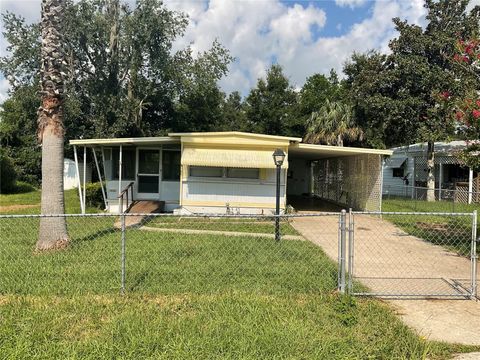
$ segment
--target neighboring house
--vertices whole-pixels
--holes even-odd
[[[393,148],[393,155],[385,163],[383,175],[383,194],[417,198],[423,198],[426,192],[427,180],[427,146],[425,142],[411,145]],[[436,197],[444,199],[449,198],[461,202],[470,202],[475,201],[476,193],[480,191],[478,187],[479,178],[477,173],[463,165],[457,154],[467,146],[466,141],[453,141],[451,142],[436,142],[434,160],[435,166],[434,173],[435,179]],[[468,196],[470,191],[473,195]]]
[[[75,161],[70,159],[64,158],[64,190],[74,189],[78,187],[78,181],[76,169],[75,165]],[[88,183],[92,181],[92,167],[90,163],[87,163],[86,170],[86,182]],[[83,163],[78,163],[81,183],[83,186]]]
[[[281,208],[284,209],[290,197],[315,196],[340,204],[350,205],[360,209],[379,209],[381,205],[381,165],[383,156],[392,154],[390,150],[380,150],[303,144],[299,138],[235,132],[209,132],[203,133],[171,133],[163,137],[96,139],[70,140],[77,154],[77,147],[91,148],[93,154],[101,153],[103,169],[99,169],[105,184],[105,198],[109,212],[120,211],[118,196],[131,184],[130,201],[132,192],[135,201],[161,201],[165,211],[173,211],[180,214],[203,213],[218,213],[265,214],[274,212],[276,196],[276,169],[272,156],[275,149],[281,148],[287,155],[281,170]],[[350,171],[345,167],[348,162]]]

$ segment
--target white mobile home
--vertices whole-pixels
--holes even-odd
[[[92,151],[97,165],[98,176],[102,181],[107,209],[112,212],[119,212],[121,201],[127,201],[120,194],[129,195],[129,201],[155,201],[160,203],[163,210],[184,214],[199,213],[235,213],[252,214],[271,213],[275,210],[276,190],[276,168],[272,156],[276,149],[282,149],[287,156],[281,168],[280,195],[282,210],[294,197],[315,196],[328,201],[362,208],[371,207],[376,209],[380,206],[381,172],[382,158],[391,154],[390,150],[380,150],[303,144],[299,138],[235,132],[212,132],[208,133],[171,133],[163,137],[157,137],[71,140],[70,144],[74,146],[77,164],[80,163],[78,154],[86,154],[88,148]],[[85,194],[80,194],[83,203]],[[78,147],[84,151],[77,152]]]
[[[427,183],[427,143],[418,143],[412,145],[392,148],[393,154],[385,163],[383,174],[384,183],[383,190],[383,194],[407,197],[418,197],[422,193],[421,189],[426,187]],[[449,194],[446,190],[455,190],[458,192],[465,192],[465,201],[472,202],[471,195],[468,201],[468,194],[477,193],[480,189],[477,189],[478,179],[478,174],[471,169],[464,166],[458,156],[458,152],[466,148],[467,145],[465,141],[453,141],[451,142],[436,142],[434,147],[435,151],[434,161],[435,167],[434,171],[436,194],[437,198],[443,198]]]

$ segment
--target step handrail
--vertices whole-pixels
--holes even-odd
[[[134,182],[132,181],[121,191],[117,198],[121,199],[120,200],[120,212],[128,212],[132,206],[134,201],[133,190],[133,188]],[[124,200],[126,200],[125,202],[126,206],[125,210],[123,210],[124,206]],[[129,199],[129,189],[131,193],[131,197]]]

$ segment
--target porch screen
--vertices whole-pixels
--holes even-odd
[[[131,148],[122,148],[122,180],[135,180],[135,172],[136,160],[135,149]],[[112,170],[113,180],[119,180],[119,149],[115,147],[112,151]]]
[[[381,210],[382,176],[381,155],[366,154],[364,155],[359,155],[331,158],[319,160],[312,163],[313,169],[313,189],[316,196],[354,210],[360,210],[377,211]]]

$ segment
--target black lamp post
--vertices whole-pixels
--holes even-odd
[[[280,240],[280,223],[279,219],[280,211],[280,191],[281,171],[281,167],[283,164],[286,155],[282,149],[276,149],[273,154],[274,162],[276,166],[276,203],[275,234],[275,240],[278,241]]]

